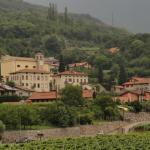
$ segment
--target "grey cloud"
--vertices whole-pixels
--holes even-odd
[[[150,0],[24,0],[26,1],[38,4],[48,5],[48,2],[54,2],[58,4],[60,12],[61,11],[63,11],[64,7],[67,6],[71,12],[80,13],[88,13],[96,17],[109,24],[111,24],[112,16],[112,11],[114,15],[114,22],[115,26],[126,28],[130,31],[135,32],[149,32],[150,34]]]

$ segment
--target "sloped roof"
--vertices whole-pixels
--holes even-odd
[[[34,69],[22,69],[24,70],[20,70],[12,73],[10,74],[21,73],[39,73],[50,74],[50,72],[44,70]]]
[[[29,89],[19,86],[15,86],[16,89],[19,90],[30,92],[34,92],[34,90]]]
[[[32,93],[31,98],[30,96],[29,100],[53,100],[57,99],[57,92],[56,91],[53,91],[49,92],[36,92]]]
[[[76,67],[83,66],[87,64],[89,65],[88,62],[80,62],[82,63],[77,63],[69,64],[69,67]]]
[[[131,79],[136,81],[135,82],[148,83],[150,83],[150,77],[134,77]]]
[[[88,76],[84,73],[78,72],[77,71],[69,70],[70,71],[65,71],[57,74],[56,76],[63,75],[70,75],[83,76]]]

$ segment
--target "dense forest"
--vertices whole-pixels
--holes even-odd
[[[133,34],[126,31],[126,30],[117,28],[107,25],[98,19],[94,18],[87,14],[75,14],[69,13],[68,7],[64,8],[64,12],[59,13],[56,4],[50,4],[46,7],[33,5],[26,3],[21,0],[0,0],[0,54],[8,54],[18,56],[33,56],[36,51],[43,51],[44,54],[48,56],[55,56],[59,58],[59,54],[63,56],[63,60],[66,64],[81,61],[87,61],[93,65],[94,69],[90,75],[91,79],[91,82],[96,82],[98,81],[105,84],[107,80],[107,86],[111,85],[113,80],[114,81],[121,83],[128,79],[130,77],[134,75],[143,76],[150,76],[150,34]],[[111,53],[107,50],[113,47],[118,47],[119,51],[116,53]]]

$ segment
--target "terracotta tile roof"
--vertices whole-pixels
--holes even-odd
[[[79,72],[71,70],[69,71],[65,71],[57,74],[56,76],[65,75],[69,75],[82,76],[88,76],[84,73]]]
[[[56,91],[53,91],[49,92],[36,92],[32,93],[31,97],[28,99],[32,101],[33,100],[56,100],[57,96],[57,92]]]
[[[121,84],[124,86],[125,85],[131,85],[144,84],[150,84],[150,78],[143,78],[137,77],[133,77],[133,78],[129,80],[130,81],[123,83],[125,84]]]
[[[50,72],[44,70],[34,69],[25,69],[17,71],[13,73],[10,74],[21,73],[41,73],[50,74]]]
[[[85,98],[93,98],[93,91],[91,90],[83,90],[82,96]]]
[[[150,83],[150,77],[144,77],[146,78],[142,77],[134,77],[129,81],[135,82],[146,83]]]
[[[92,66],[87,63],[89,62],[83,62],[81,63],[77,63],[69,64],[69,67],[78,67],[82,66],[85,67],[83,66],[88,65],[90,67]]]
[[[48,101],[53,100],[57,100],[55,99],[60,98],[60,94],[59,96],[56,91],[52,91],[50,92],[33,92],[31,96],[30,96],[28,100],[34,101],[35,100],[44,100],[42,101],[46,100],[50,100]],[[91,90],[83,90],[82,96],[85,98],[93,98],[93,91]]]

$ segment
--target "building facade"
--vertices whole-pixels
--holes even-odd
[[[53,80],[52,84],[53,86],[53,90],[55,90],[59,91],[64,88],[67,84],[76,85],[82,86],[83,85],[87,85],[88,83],[88,75],[87,75],[84,73],[79,72],[75,71],[66,71],[62,72],[54,76],[53,75]]]
[[[24,70],[15,71],[17,72],[10,73],[9,80],[10,81],[14,81],[17,86],[20,86],[27,89],[33,90],[39,92],[49,92],[50,90],[50,82],[52,82],[52,77],[50,73],[50,72],[44,70],[34,69],[22,69]]]
[[[114,92],[117,93],[121,93],[125,91],[150,91],[150,78],[146,77],[148,78],[144,77],[146,78],[142,77],[144,78],[140,77],[133,77],[128,81],[119,86],[115,86],[114,88]]]
[[[16,72],[20,70],[27,69],[35,69],[44,70],[50,72],[54,71],[53,70],[53,69],[57,69],[59,65],[58,59],[57,61],[54,57],[45,58],[43,54],[39,52],[40,53],[35,54],[35,58],[18,57],[15,57],[7,55],[2,57],[0,62],[1,64],[0,69],[1,67],[1,76],[3,76],[5,82],[6,81],[9,79],[9,74],[12,73]]]
[[[144,78],[138,77],[134,77],[132,78],[127,82],[126,82],[123,84],[122,85],[124,89],[129,90],[137,90],[150,91],[150,78]]]
[[[122,93],[115,99],[121,100],[119,101],[122,103],[130,102],[139,101],[139,102],[146,101],[150,101],[150,92],[146,92],[136,91],[127,91]]]

